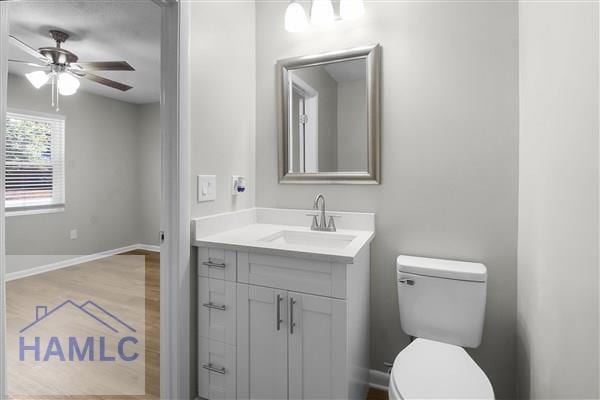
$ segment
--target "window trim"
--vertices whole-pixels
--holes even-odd
[[[66,126],[66,116],[61,114],[48,113],[12,107],[7,107],[6,114],[7,119],[12,114],[55,120],[63,122],[63,134],[62,143],[63,147],[62,152],[63,156],[62,165],[58,166],[62,171],[63,178],[62,197],[62,202],[58,203],[40,204],[36,204],[25,206],[16,206],[10,207],[5,205],[5,216],[7,217],[53,213],[64,212],[66,201],[66,156],[65,152]],[[54,136],[52,139],[52,150],[54,151],[56,144]],[[55,196],[56,189],[53,183],[53,199]],[[6,159],[3,161],[6,163]]]

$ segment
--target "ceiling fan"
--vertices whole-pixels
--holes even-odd
[[[76,93],[80,85],[79,79],[84,78],[103,85],[125,92],[133,87],[92,73],[89,71],[134,71],[133,67],[125,61],[78,62],[78,56],[60,46],[70,37],[68,33],[58,30],[49,30],[50,36],[56,43],[55,47],[43,47],[36,50],[14,36],[9,36],[11,43],[20,49],[38,60],[40,64],[17,60],[8,60],[11,62],[44,69],[26,74],[27,78],[34,87],[39,89],[50,81],[52,88],[52,104],[58,111],[58,103],[59,95],[68,96]]]

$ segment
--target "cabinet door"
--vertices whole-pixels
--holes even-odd
[[[289,399],[338,399],[347,398],[347,370],[346,349],[347,337],[346,326],[347,318],[345,301],[293,292],[289,292],[289,380]]]
[[[238,284],[237,300],[238,304],[237,310],[238,320],[237,334],[238,346],[237,350],[238,358],[238,372],[237,381],[238,399],[288,399],[287,330],[287,295],[285,291],[261,287]]]

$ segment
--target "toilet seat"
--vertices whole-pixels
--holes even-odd
[[[418,338],[398,354],[394,362],[390,379],[389,395],[391,400],[434,399],[494,399],[494,393],[489,380],[485,374],[462,347],[434,341]]]

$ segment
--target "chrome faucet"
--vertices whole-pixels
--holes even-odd
[[[313,205],[313,209],[320,212],[317,214],[313,214],[313,219],[311,227],[311,230],[318,231],[324,231],[335,232],[336,230],[335,224],[333,216],[329,216],[329,222],[327,223],[325,204],[325,198],[323,194],[319,193],[315,198]],[[319,217],[319,219],[316,218]]]

